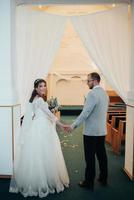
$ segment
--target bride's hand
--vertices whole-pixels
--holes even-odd
[[[64,124],[59,121],[57,122],[59,123],[57,123],[64,132],[68,133],[72,131],[73,130],[69,124]]]
[[[63,126],[62,127],[65,132],[69,133],[73,130],[69,124],[63,124]]]
[[[60,128],[61,126],[62,130],[65,130],[66,126],[65,124],[61,123],[60,124]]]

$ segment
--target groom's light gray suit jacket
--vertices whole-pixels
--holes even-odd
[[[101,136],[106,135],[106,118],[108,107],[109,102],[109,98],[107,94],[104,90],[103,88],[98,85],[97,85],[88,93],[83,109],[80,115],[76,118],[75,122],[70,126],[73,128],[75,128],[80,125],[80,123],[84,122],[84,130],[83,134],[89,136]]]

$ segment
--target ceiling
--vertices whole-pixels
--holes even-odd
[[[58,6],[53,5],[43,6],[44,5],[32,6],[28,6],[30,9],[41,12],[45,12],[53,14],[64,15],[68,16],[77,15],[84,15],[90,13],[98,12],[110,9],[112,9],[116,6],[119,6],[116,4],[110,4],[112,5],[107,4],[105,5],[74,5],[76,6],[72,5],[56,5]]]
[[[19,5],[41,5],[39,4],[44,5],[70,5],[74,4],[72,5],[76,4],[75,5],[79,4],[84,5],[84,4],[88,5],[91,4],[89,5],[100,4],[105,4],[120,3],[127,3],[127,4],[131,2],[131,0],[16,0],[16,4]]]

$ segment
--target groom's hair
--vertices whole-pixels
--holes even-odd
[[[97,80],[99,83],[101,79],[99,74],[97,72],[93,72],[87,75],[90,76],[93,80]]]

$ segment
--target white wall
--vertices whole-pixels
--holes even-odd
[[[15,8],[16,4],[15,0],[0,0],[0,28],[1,26],[0,33],[0,176],[6,175],[10,175],[12,174],[13,156],[13,149],[14,135],[16,130],[19,125],[20,117],[20,105],[17,105],[17,97],[16,86],[14,82],[13,72],[15,65]]]
[[[13,164],[14,150],[14,146],[16,135],[18,131],[20,122],[20,105],[15,105],[17,106],[12,106],[0,107],[0,176],[9,175],[11,175],[13,171]]]

